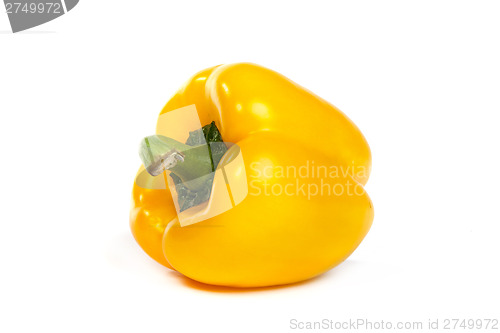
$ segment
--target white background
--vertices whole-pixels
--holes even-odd
[[[291,318],[303,321],[366,319],[374,321],[424,321],[451,318],[499,318],[499,219],[500,1],[151,1],[83,1],[65,16],[24,33],[10,34],[7,15],[0,13],[0,139],[1,145],[0,332],[288,332]],[[307,283],[275,289],[238,291],[200,286],[160,266],[143,253],[130,235],[128,219],[132,183],[140,162],[136,150],[141,137],[153,134],[157,115],[172,93],[191,75],[207,66],[248,60],[276,70],[335,104],[361,128],[373,150],[373,172],[367,188],[376,208],[373,228],[356,252],[336,269]]]

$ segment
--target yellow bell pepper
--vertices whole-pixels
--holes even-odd
[[[276,72],[254,64],[242,63],[212,67],[199,72],[184,84],[165,106],[160,115],[194,104],[202,126],[214,122],[224,141],[235,143],[243,156],[248,193],[242,201],[231,209],[192,225],[181,226],[174,203],[175,195],[168,187],[161,189],[146,188],[134,182],[130,222],[134,237],[146,253],[161,264],[197,281],[209,284],[238,287],[259,287],[293,283],[312,278],[334,267],[347,258],[361,242],[371,226],[374,214],[371,200],[363,189],[368,179],[371,166],[371,156],[368,144],[359,129],[337,108]],[[217,192],[211,191],[211,200],[217,201]]]

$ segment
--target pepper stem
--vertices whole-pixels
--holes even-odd
[[[141,142],[139,152],[140,157],[148,173],[155,177],[161,174],[166,170],[169,170],[181,179],[184,184],[192,190],[197,190],[205,184],[206,180],[204,176],[211,173],[214,169],[212,163],[209,147],[207,144],[196,146],[190,146],[164,136],[158,135],[145,137]]]

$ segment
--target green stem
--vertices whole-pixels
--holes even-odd
[[[184,184],[191,190],[197,190],[204,186],[206,182],[205,175],[210,174],[213,170],[213,163],[208,145],[190,146],[164,136],[158,135],[155,135],[144,138],[141,142],[139,153],[142,161],[147,171],[153,176],[161,175],[165,170],[169,170],[181,179]]]

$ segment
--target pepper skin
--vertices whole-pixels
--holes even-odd
[[[240,204],[221,214],[192,225],[180,227],[171,193],[167,190],[145,189],[134,183],[131,216],[131,229],[138,243],[156,261],[197,281],[209,284],[237,287],[259,287],[287,284],[302,281],[323,273],[339,264],[353,252],[368,232],[374,216],[372,202],[362,187],[367,182],[372,164],[369,146],[359,129],[337,108],[276,72],[254,64],[240,63],[213,67],[200,72],[183,85],[164,107],[161,114],[195,103],[202,126],[214,120],[224,140],[239,145],[245,166],[249,193]],[[318,166],[336,166],[340,171],[336,177],[300,177],[295,174],[282,176],[283,167],[299,170],[307,164]],[[343,189],[343,193],[314,193],[293,189],[298,182],[306,188],[321,189],[326,183],[332,188]],[[348,187],[357,189],[354,195],[348,193]],[[268,193],[273,189],[281,189],[281,193]]]

